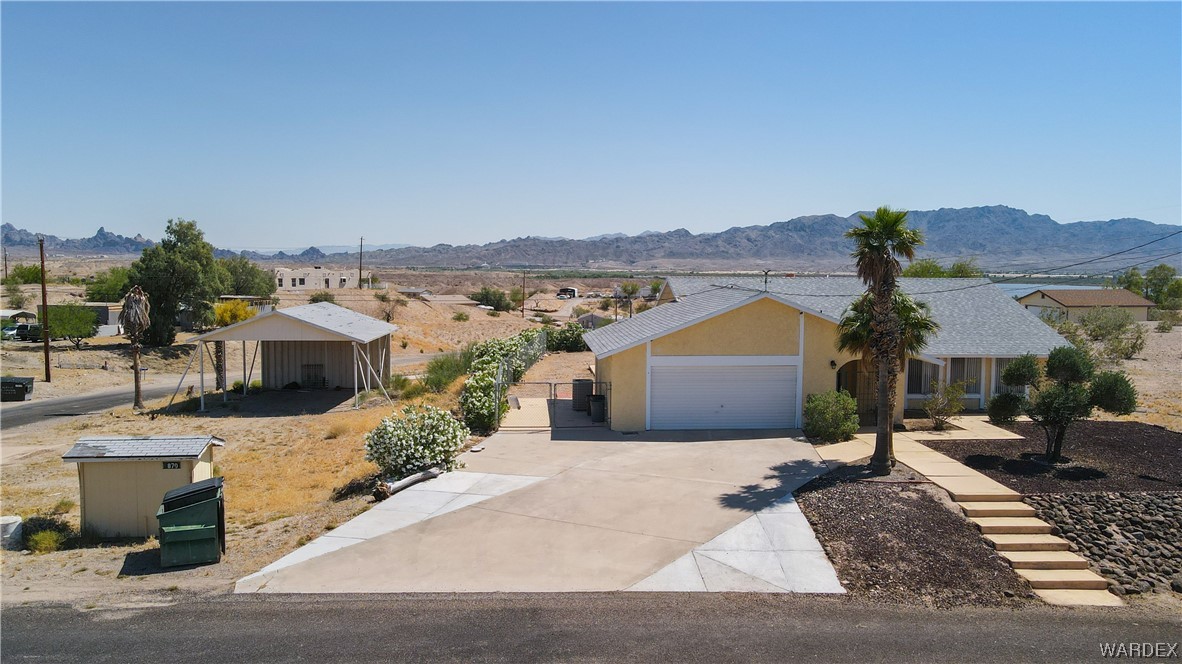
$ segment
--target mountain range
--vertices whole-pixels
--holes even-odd
[[[477,245],[402,246],[365,251],[366,266],[463,268],[468,267],[678,270],[756,270],[797,271],[851,269],[851,244],[843,232],[859,223],[859,213],[847,216],[829,215],[805,216],[770,224],[730,228],[720,232],[694,234],[684,228],[666,232],[646,231],[636,236],[614,233],[578,240],[556,237],[529,236]],[[1129,218],[1059,224],[1048,216],[1004,206],[909,211],[909,224],[923,232],[925,240],[916,257],[932,257],[946,263],[959,258],[974,258],[984,269],[1021,271],[1042,270],[1109,254],[1166,236],[1180,227]],[[139,235],[131,239],[101,230],[92,238],[69,241],[46,235],[46,246],[58,253],[136,253],[153,243]],[[217,250],[219,256],[241,255],[260,262],[356,264],[357,251],[324,251],[312,246],[298,253]],[[1155,257],[1178,266],[1178,256],[1163,257],[1182,248],[1182,240],[1175,236],[1105,261],[1085,264],[1070,272],[1104,272]],[[3,224],[3,241],[6,246],[36,246],[35,234]]]

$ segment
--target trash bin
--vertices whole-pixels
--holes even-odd
[[[0,378],[0,401],[8,402],[11,401],[23,401],[27,399],[33,390],[34,377],[15,377],[9,376]]]
[[[594,423],[602,423],[606,421],[606,395],[589,395],[589,408],[591,421]]]
[[[210,479],[183,486],[167,492],[158,511],[161,566],[166,567],[220,561],[221,554],[225,552],[225,528],[223,478],[215,477]]]
[[[572,410],[586,412],[589,408],[588,403],[588,397],[593,393],[594,382],[590,379],[574,379],[572,386]]]

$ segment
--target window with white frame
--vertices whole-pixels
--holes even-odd
[[[949,367],[949,383],[955,383],[960,382],[964,383],[965,395],[980,395],[982,388],[982,358],[952,358]]]
[[[939,372],[938,365],[915,359],[909,359],[907,367],[907,394],[918,395],[930,395],[932,383],[938,380]]]
[[[996,395],[1005,393],[1018,394],[1020,395],[1025,394],[1026,390],[1025,386],[1010,386],[1002,384],[1002,375],[1005,369],[1015,358],[995,358],[994,363],[994,371],[993,394]]]

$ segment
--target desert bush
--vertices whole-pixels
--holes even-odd
[[[1173,330],[1174,325],[1172,321],[1162,318],[1155,326],[1155,331],[1159,333],[1167,333]]]
[[[1091,345],[1090,352],[1102,360],[1130,359],[1143,350],[1146,342],[1144,328],[1137,323],[1130,312],[1114,307],[1099,307],[1089,311],[1079,319],[1079,327],[1087,341]],[[1069,338],[1073,345],[1082,347],[1078,340]]]
[[[78,534],[71,525],[55,515],[38,514],[31,517],[23,522],[23,533],[25,548],[36,553],[47,553],[60,550],[65,547],[69,540],[76,538]]]
[[[422,380],[425,387],[432,392],[439,393],[445,392],[453,382],[469,370],[471,362],[471,358],[465,358],[461,352],[453,352],[435,357],[428,363],[426,374]]]
[[[402,339],[399,344],[402,349],[404,349],[408,348],[409,344],[408,340],[404,339]]]
[[[502,314],[501,313],[495,310],[491,310],[486,312],[489,317],[498,317]]]
[[[322,302],[335,303],[335,296],[330,291],[324,290],[312,292],[309,298],[309,303],[318,303]]]
[[[69,513],[76,505],[74,500],[67,498],[61,498],[54,506],[51,510],[52,514],[59,515]]]
[[[927,398],[922,402],[922,407],[932,421],[933,429],[940,431],[946,428],[949,420],[964,409],[963,397],[965,392],[963,382],[940,384],[938,380],[931,383],[931,391]]]
[[[808,395],[804,404],[804,431],[807,436],[821,439],[827,442],[838,442],[850,440],[859,427],[856,400],[847,392],[843,390]]]
[[[376,464],[384,476],[393,479],[400,479],[434,466],[439,466],[446,470],[453,470],[461,465],[456,457],[470,434],[469,429],[446,411],[430,406],[408,406],[401,411],[401,417],[387,417],[365,436],[366,459]]]
[[[1124,373],[1115,371],[1105,371],[1096,374],[1089,385],[1090,399],[1091,405],[1111,413],[1122,414],[1130,414],[1136,407],[1137,396],[1135,388],[1129,378]]]
[[[998,424],[1010,424],[1016,421],[1017,417],[1022,411],[1025,399],[1022,395],[1013,393],[1001,393],[990,399],[987,403],[987,414],[990,422]]]
[[[468,314],[463,312],[458,312],[452,316],[452,320],[458,322],[467,322],[470,318]]]
[[[9,302],[9,306],[16,309],[20,309],[25,307],[28,301],[28,297],[23,292],[19,284],[10,282],[5,284],[4,289],[5,296]]]
[[[547,339],[547,350],[554,352],[579,352],[587,350],[586,344],[583,340],[584,329],[578,322],[569,322],[561,328],[548,332]]]
[[[512,308],[512,303],[508,295],[502,290],[486,286],[479,291],[471,294],[470,299],[475,301],[480,304],[492,307],[497,311],[510,311]]]
[[[330,425],[324,435],[324,439],[329,440],[338,438],[348,432],[349,428],[345,423],[337,422]]]
[[[262,380],[252,380],[248,387],[248,394],[256,394],[262,392],[263,389]],[[241,380],[237,380],[232,383],[230,391],[240,393],[242,392],[243,384]]]

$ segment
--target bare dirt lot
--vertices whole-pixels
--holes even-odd
[[[1137,389],[1139,405],[1137,411],[1128,416],[1113,416],[1097,410],[1096,419],[1124,420],[1142,422],[1163,426],[1173,431],[1182,432],[1182,327],[1174,327],[1169,333],[1160,333],[1153,330],[1156,323],[1140,323],[1146,330],[1147,344],[1143,351],[1131,360],[1120,361],[1120,366],[1132,379]]]

